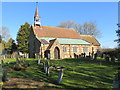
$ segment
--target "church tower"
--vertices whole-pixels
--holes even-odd
[[[40,26],[41,25],[40,22],[40,17],[38,7],[38,2],[36,2],[36,9],[34,17],[34,25],[36,26]]]

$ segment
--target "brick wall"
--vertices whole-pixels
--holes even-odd
[[[60,50],[60,57],[61,59],[66,58],[70,58],[70,57],[74,58],[74,53],[77,55],[81,55],[79,54],[84,53],[83,48],[83,47],[87,47],[88,49],[88,50],[86,53],[85,51],[86,55],[89,55],[89,51],[91,53],[94,51],[95,54],[97,51],[100,47],[101,46],[87,45],[61,45],[56,41],[53,45],[50,50],[50,55],[51,59],[54,59],[54,51],[55,47],[58,47]],[[40,48],[42,48],[42,55],[44,58],[44,51],[47,49],[48,45],[47,43],[46,45],[44,45]],[[77,47],[77,51],[75,51],[74,52],[73,47]],[[66,47],[66,51],[63,51],[63,47]]]

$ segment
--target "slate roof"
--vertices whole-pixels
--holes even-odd
[[[48,42],[50,41],[50,40],[54,42],[54,40],[58,40],[59,44],[72,44],[75,45],[73,44],[78,45],[91,45],[93,43],[90,43],[84,40],[78,39],[74,39],[60,38],[48,38],[44,37],[46,38],[42,37],[44,38],[38,38],[40,39],[44,40],[43,39]]]
[[[32,25],[32,27],[34,31],[34,33],[35,33],[37,38],[43,38],[41,37],[46,38],[50,38],[51,41],[51,38],[55,39],[56,38],[60,38],[75,39],[81,39],[93,44],[94,45],[100,46],[100,44],[96,39],[94,36],[88,35],[80,35],[75,31],[73,30],[75,29],[69,29],[56,27],[42,26],[38,27],[40,26],[36,26]],[[75,42],[74,40],[75,44],[77,44],[76,40]]]
[[[33,27],[34,30],[38,38],[39,37],[44,37],[57,38],[69,38],[76,39],[80,39],[80,35],[78,33],[77,35],[77,31],[76,33],[73,29],[68,29],[56,27],[55,27],[41,26],[41,28],[39,27],[34,27],[36,28]]]
[[[94,36],[90,35],[80,35],[81,39],[86,40],[88,42],[93,43],[93,45],[101,46],[100,45],[100,44],[96,39]]]

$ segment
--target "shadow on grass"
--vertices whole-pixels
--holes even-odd
[[[58,85],[57,82],[58,72],[56,71],[51,71],[49,76],[48,76],[44,73],[43,66],[37,64],[37,60],[26,60],[25,63],[30,63],[30,67],[27,68],[26,71],[12,71],[10,74],[11,76],[16,77],[30,79],[37,81],[49,83],[55,84],[57,86],[44,86],[47,88],[80,88],[95,88],[104,87],[104,86],[107,82],[108,85],[109,83],[111,84],[105,87],[108,87],[111,85],[112,81],[110,74],[112,74],[112,70],[116,70],[108,67],[113,67],[118,65],[116,63],[106,62],[103,60],[101,60],[102,64],[100,67],[100,60],[91,60],[87,58],[86,59],[82,58],[79,59],[73,59],[55,60],[47,60],[51,63],[50,64],[54,65],[63,66],[67,68],[64,71],[64,75],[63,79],[62,84]],[[7,65],[7,64],[3,67],[7,68],[12,67],[14,64]],[[69,82],[65,82],[68,80],[69,80]],[[41,62],[43,61],[45,60],[41,60]],[[95,86],[96,84],[96,87]]]

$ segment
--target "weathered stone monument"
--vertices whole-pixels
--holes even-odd
[[[3,69],[3,73],[2,80],[3,82],[8,81],[7,74],[7,70],[5,69]]]
[[[94,50],[91,54],[92,59],[94,59]]]
[[[116,88],[114,89],[119,90],[120,88],[120,67],[118,67],[118,72],[116,76],[114,77],[113,84],[113,88]]]
[[[115,62],[115,57],[113,56],[111,56],[111,62]]]
[[[46,74],[48,75],[49,73],[49,69],[48,71],[49,67],[49,62],[47,60],[45,63],[44,69]]]
[[[58,74],[58,78],[57,83],[60,84],[62,80],[63,76],[63,73],[64,67],[61,67],[61,69]]]
[[[94,56],[94,60],[98,59],[97,58],[97,53],[95,53]]]
[[[106,55],[105,58],[105,59],[108,63],[109,59],[109,55]]]
[[[119,62],[120,60],[120,52],[117,57],[118,59]]]
[[[1,60],[1,65],[4,65],[4,60]]]
[[[86,53],[83,53],[83,57],[85,58],[86,57]]]
[[[38,66],[40,63],[40,56],[38,56]]]
[[[2,71],[3,73],[2,64],[0,64],[0,90],[2,90],[2,84],[3,86],[2,78],[3,74]]]

